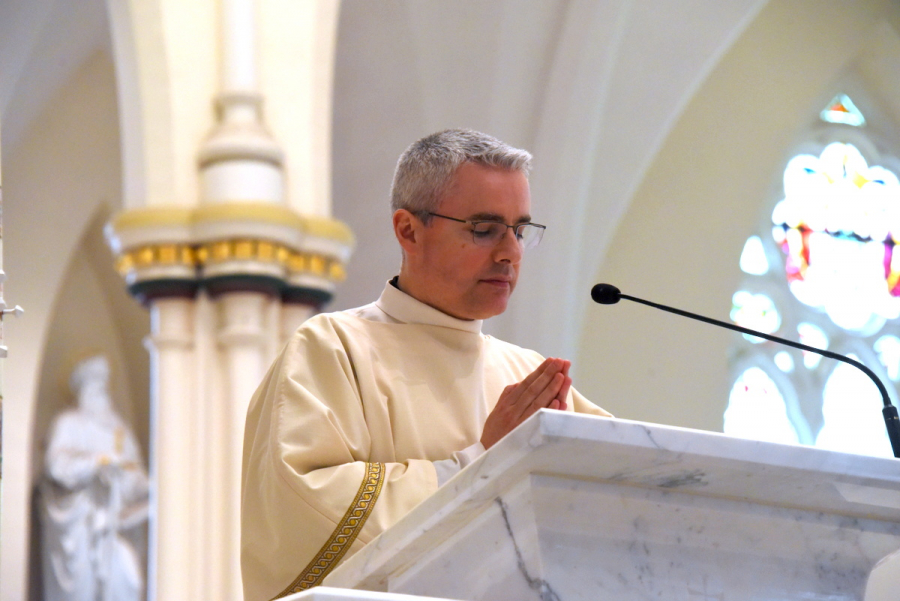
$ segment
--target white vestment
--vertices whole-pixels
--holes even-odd
[[[245,433],[242,492],[242,573],[246,601],[260,601],[314,586],[347,554],[352,554],[438,489],[438,479],[434,462],[447,463],[457,452],[478,444],[485,420],[507,385],[521,381],[544,360],[540,355],[481,333],[481,321],[458,320],[412,298],[389,284],[377,302],[354,310],[315,316],[300,327],[268,372],[251,402]],[[569,410],[606,416],[610,415],[571,389],[568,400]]]

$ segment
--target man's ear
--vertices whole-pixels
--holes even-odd
[[[421,240],[421,229],[423,226],[422,222],[412,213],[405,209],[398,209],[393,215],[393,226],[395,235],[403,251],[408,254],[412,253],[414,254]]]

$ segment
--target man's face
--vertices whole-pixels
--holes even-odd
[[[471,225],[433,216],[431,223],[422,229],[422,241],[414,290],[409,291],[420,300],[452,316],[463,319],[484,319],[502,313],[516,284],[523,250],[510,228],[496,245],[486,247],[474,244]],[[530,194],[528,180],[523,173],[466,162],[457,170],[452,185],[445,193],[435,213],[466,220],[493,220],[511,225],[530,221]]]

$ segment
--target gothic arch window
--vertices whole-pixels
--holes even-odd
[[[896,158],[880,155],[862,129],[867,120],[847,95],[837,95],[820,113],[821,120],[830,124],[827,139],[808,143],[784,164],[782,194],[772,206],[766,225],[746,241],[739,262],[744,278],[733,297],[731,319],[738,324],[850,356],[865,363],[882,378],[896,403],[900,379],[900,184]],[[834,450],[874,455],[893,456],[881,415],[882,397],[867,376],[851,366],[750,336],[734,344],[731,363],[732,385],[723,428],[726,434],[792,444],[806,444]]]

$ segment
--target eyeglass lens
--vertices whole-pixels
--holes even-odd
[[[502,223],[490,222],[481,222],[474,225],[473,230],[474,241],[480,245],[492,245],[498,243],[505,234],[508,226]],[[530,224],[518,224],[514,228],[516,236],[523,248],[531,248],[535,246],[540,242],[543,232],[543,228]]]

